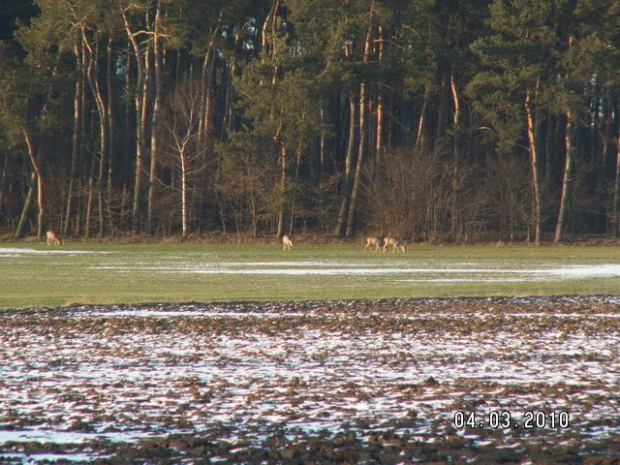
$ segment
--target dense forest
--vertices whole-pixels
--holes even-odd
[[[362,233],[389,234],[411,241],[560,241],[583,235],[620,235],[620,0],[0,0],[0,229],[6,237],[42,236],[48,228],[65,238],[120,236],[128,234],[187,237],[215,233],[253,237],[307,233],[339,238],[355,237]]]

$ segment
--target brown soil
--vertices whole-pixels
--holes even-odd
[[[620,298],[611,296],[588,297],[465,299],[431,299],[282,303],[166,304],[137,307],[79,307],[0,311],[0,463],[93,463],[110,464],[293,463],[560,464],[620,464],[620,357]],[[36,431],[49,431],[48,439],[37,439]],[[510,415],[510,423],[502,426],[503,415]],[[66,440],[72,433],[81,439]]]

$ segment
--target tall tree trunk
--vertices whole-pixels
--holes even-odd
[[[133,106],[136,100],[128,97],[131,93],[132,69],[132,60],[131,45],[128,44],[125,58],[126,58],[125,88],[124,91],[128,95],[125,99],[124,120],[126,135],[124,139],[123,156],[123,160],[120,166],[120,177],[122,180],[122,196],[120,218],[126,219],[132,216],[133,199],[131,193],[132,182],[129,164],[136,151],[133,149],[135,141],[130,135],[133,130],[134,135],[138,132],[132,126],[134,123],[131,116],[136,114]],[[123,222],[123,228],[129,225],[125,222]]]
[[[376,156],[380,157],[383,151],[384,142],[383,139],[383,115],[384,111],[383,104],[383,95],[380,83],[377,92],[376,125],[375,148]],[[380,65],[383,61],[383,53],[384,45],[383,28],[379,25],[378,32],[379,36],[378,45],[378,62]]]
[[[88,195],[92,196],[92,186],[87,183],[92,183],[94,174],[94,165],[92,157],[84,157],[83,155],[89,152],[87,147],[89,139],[89,135],[93,112],[87,94],[87,61],[86,54],[82,48],[81,96],[82,120],[80,130],[80,137],[79,154],[82,167],[78,166],[78,176],[76,180],[79,184],[77,192],[81,191],[80,187],[88,185]],[[78,236],[83,234],[90,226],[90,222],[86,225],[86,219],[90,220],[90,216],[87,217],[84,205],[84,195],[78,195],[78,202],[76,220],[74,223],[75,228],[74,235]],[[89,197],[86,204],[87,209],[91,208],[91,198]],[[91,171],[89,177],[86,176],[87,170]],[[91,166],[90,170],[87,165],[90,161]],[[90,215],[90,210],[87,212]]]
[[[282,111],[277,111],[275,105],[271,104],[271,117],[270,118],[273,123],[278,122],[277,128],[273,137],[274,144],[279,147],[280,153],[281,180],[280,181],[280,194],[278,210],[277,229],[276,234],[279,239],[286,233],[285,228],[285,220],[287,205],[289,201],[288,170],[288,149],[286,145],[287,141],[282,139],[283,118]],[[263,61],[271,67],[271,76],[270,85],[275,88],[277,82],[279,70],[278,55],[279,53],[277,35],[278,29],[278,13],[281,1],[279,0],[273,0],[271,8],[262,25],[261,38],[261,44],[263,53],[270,58],[270,62]]]
[[[132,228],[134,232],[138,232],[140,228],[140,224],[142,207],[142,182],[144,166],[145,152],[145,131],[143,113],[144,113],[143,102],[143,94],[145,90],[145,59],[136,38],[137,34],[132,32],[127,16],[127,10],[121,8],[121,13],[127,35],[133,50],[136,62],[137,76],[134,94],[134,100],[136,119],[136,153],[135,176],[132,215]]]
[[[37,178],[36,172],[33,170],[28,186],[28,191],[26,196],[24,202],[20,216],[14,235],[14,239],[19,239],[23,237],[26,224],[30,211],[34,194]]]
[[[199,103],[200,97],[195,87],[185,91],[177,90],[173,101],[171,114],[172,122],[168,127],[172,143],[169,147],[178,159],[180,170],[180,186],[181,200],[180,209],[182,232],[182,239],[186,239],[189,233],[189,205],[191,162],[196,155],[192,142],[195,137],[195,128],[200,116]],[[171,189],[176,190],[175,185],[171,184]],[[177,179],[175,174],[173,182]]]
[[[98,231],[99,237],[103,237],[105,233],[106,215],[106,211],[107,165],[107,144],[108,140],[107,127],[107,114],[106,107],[97,76],[97,71],[96,66],[99,56],[99,50],[98,41],[96,41],[94,51],[85,32],[85,28],[82,28],[82,32],[83,42],[85,49],[88,53],[88,63],[87,72],[88,82],[95,100],[99,121],[99,141],[100,147],[99,152],[99,175],[97,183],[98,199],[98,222],[99,226]]]
[[[147,233],[152,236],[154,231],[153,224],[153,213],[155,197],[158,152],[159,148],[159,131],[160,117],[163,100],[163,85],[162,60],[161,39],[159,33],[161,18],[161,0],[157,4],[157,8],[154,27],[155,33],[153,40],[153,55],[155,71],[155,100],[153,110],[151,134],[151,160],[149,176],[149,182],[147,212]]]
[[[200,101],[200,108],[198,134],[199,141],[198,142],[201,146],[205,144],[210,130],[210,118],[212,102],[211,91],[216,58],[215,53],[215,44],[217,36],[219,32],[222,20],[222,13],[220,12],[219,18],[209,42],[207,50],[204,57],[201,78],[201,87],[202,97]]]
[[[425,85],[424,98],[422,106],[420,113],[416,135],[416,139],[415,146],[417,151],[422,151],[425,147],[424,140],[424,136],[425,116],[427,111],[428,103],[430,99],[431,92],[430,91],[430,85]]]
[[[217,24],[214,29],[207,48],[203,62],[200,91],[201,92],[200,105],[198,117],[198,145],[205,148],[202,152],[201,160],[203,165],[207,168],[212,151],[207,148],[209,146],[213,128],[212,117],[215,98],[213,88],[216,81],[215,74],[217,60],[216,45],[216,39],[220,30],[222,19],[222,13],[220,13]],[[206,218],[208,214],[209,197],[208,196],[209,191],[208,187],[213,183],[217,167],[213,170],[209,170],[205,175],[200,177],[197,182],[198,207],[196,210],[198,218]],[[233,118],[231,113],[228,119],[232,122]],[[236,36],[242,36],[238,31]]]
[[[281,172],[280,191],[280,202],[278,214],[277,231],[277,237],[280,238],[285,234],[285,218],[286,202],[288,186],[287,180],[288,172],[288,156],[286,146],[281,143],[280,146],[280,158]]]
[[[366,151],[366,86],[363,81],[360,85],[359,120],[359,134],[358,155],[356,165],[355,172],[349,205],[348,215],[347,216],[346,237],[353,237],[355,230],[355,218],[357,202],[359,196],[359,192],[364,159]]]
[[[542,220],[541,209],[541,197],[538,167],[538,157],[536,145],[535,128],[535,124],[532,116],[531,101],[531,91],[527,89],[525,99],[525,107],[528,139],[530,162],[530,169],[532,178],[534,221],[534,243],[536,246],[540,245],[541,237],[541,224]]]
[[[6,183],[6,175],[8,168],[8,155],[0,156],[2,160],[2,171],[0,175],[0,217],[2,217],[2,213],[4,200],[4,195]]]
[[[114,105],[116,94],[114,82],[114,45],[112,36],[108,38],[107,55],[107,63],[106,76],[107,86],[107,115],[108,137],[108,142],[107,146],[108,158],[107,186],[105,191],[106,195],[105,203],[108,209],[107,215],[107,219],[110,227],[113,227],[112,220],[112,216],[110,210],[111,201],[110,197],[113,190],[113,184],[115,156],[115,145],[114,141],[116,129]]]
[[[187,176],[188,178],[187,169],[187,160],[185,144],[183,144],[183,148],[180,150],[181,174],[181,206],[182,228],[182,237],[184,241],[188,235],[188,189]]]
[[[347,217],[350,199],[350,194],[353,182],[353,169],[352,171],[355,143],[357,106],[355,101],[355,97],[352,92],[349,98],[349,106],[350,110],[349,119],[349,126],[347,148],[345,163],[345,176],[342,196],[342,200],[339,212],[337,224],[335,230],[335,235],[342,238],[345,234]]]
[[[245,171],[248,177],[248,187],[249,205],[251,218],[251,222],[250,231],[251,237],[256,238],[258,233],[258,209],[256,199],[255,189],[254,184],[254,179],[251,174],[250,161],[249,157],[246,157],[245,162]]]
[[[560,204],[554,237],[554,243],[559,243],[562,239],[565,223],[568,199],[570,192],[570,187],[572,179],[573,160],[574,156],[573,151],[574,151],[572,139],[573,139],[572,119],[571,110],[567,107],[565,111],[566,122],[565,133],[565,163],[563,175]]]
[[[289,233],[293,233],[294,224],[296,216],[297,191],[298,189],[301,166],[302,158],[303,154],[303,150],[299,142],[296,152],[295,171],[294,177],[295,187],[292,191],[291,196],[291,203],[289,219]]]
[[[81,146],[80,135],[81,127],[83,123],[82,118],[82,90],[84,70],[82,65],[81,67],[82,71],[81,76],[76,77],[74,100],[74,115],[72,139],[71,164],[64,223],[63,232],[63,239],[69,236],[71,229],[70,227],[73,214],[73,201],[78,158],[80,153],[80,144]],[[74,51],[76,58],[76,62],[83,64],[83,60],[81,57],[80,47],[77,43],[74,47]]]
[[[222,82],[224,98],[222,113],[222,119],[219,138],[226,141],[233,127],[233,82],[234,70],[236,70],[236,60],[234,56],[231,56],[222,70],[223,77],[222,78]]]
[[[451,75],[450,83],[453,99],[454,106],[453,123],[453,129],[454,133],[453,138],[453,162],[452,185],[451,220],[451,233],[454,239],[457,240],[459,236],[458,225],[458,215],[459,207],[458,203],[459,191],[459,167],[460,163],[458,143],[458,130],[460,111],[459,99],[454,78],[454,74]]]
[[[616,116],[617,131],[616,138],[616,159],[615,174],[614,189],[613,200],[612,229],[615,237],[620,236],[620,116]]]
[[[45,214],[44,193],[43,191],[44,187],[43,175],[39,164],[38,157],[35,153],[30,136],[25,126],[22,130],[27,148],[28,154],[36,177],[37,187],[37,202],[38,206],[37,227],[37,239],[41,240],[43,233],[43,223]]]
[[[609,214],[605,216],[601,215],[597,216],[595,227],[595,231],[605,230],[611,232],[612,236],[615,234],[615,228],[610,215],[613,215],[613,183],[611,189],[611,193],[606,187],[608,181],[607,176],[610,161],[615,167],[615,161],[608,160],[608,156],[611,156],[610,145],[616,146],[614,142],[615,137],[614,133],[615,129],[614,124],[614,113],[612,105],[606,103],[601,110],[602,114],[599,120],[596,124],[596,128],[601,128],[601,138],[598,168],[597,172],[596,191],[600,193],[597,197],[600,204],[605,205],[605,194],[609,195],[609,205],[605,206],[609,209]]]
[[[377,96],[377,103],[376,112],[377,116],[376,121],[375,147],[375,153],[378,158],[382,155],[384,146],[383,133],[383,128],[384,124],[383,117],[384,110],[383,97],[379,89],[379,93]]]
[[[263,23],[261,34],[261,46],[263,51],[268,51],[269,44],[271,46],[271,50],[269,50],[271,56],[275,57],[277,53],[273,48],[276,47],[276,43],[277,21],[277,14],[280,4],[280,0],[273,0],[272,6]]]
[[[139,117],[143,133],[145,147],[144,148],[144,154],[149,156],[145,158],[145,165],[148,161],[148,166],[143,167],[146,172],[148,167],[149,176],[145,187],[146,193],[146,205],[145,232],[150,235],[149,226],[150,216],[152,212],[152,207],[149,196],[151,191],[151,182],[150,173],[153,166],[152,153],[150,146],[149,130],[153,132],[152,121],[152,104],[151,100],[152,82],[153,79],[152,74],[153,45],[152,40],[147,43],[144,52],[144,74],[143,89],[141,93],[142,97],[142,102],[141,113]]]
[[[356,210],[362,176],[364,159],[366,155],[367,140],[366,127],[367,87],[363,77],[360,86],[359,117],[359,135],[358,154],[353,185],[347,218],[346,237],[352,237],[355,232],[355,220]],[[373,24],[374,5],[372,0],[370,4],[368,27],[364,46],[363,59],[364,65],[369,62]]]
[[[435,132],[433,136],[433,153],[436,158],[439,154],[442,147],[440,135],[443,133],[446,125],[444,121],[446,110],[448,97],[447,96],[447,82],[446,76],[442,76],[441,79],[440,91]]]
[[[91,165],[90,172],[88,180],[88,190],[86,210],[85,218],[84,235],[87,238],[91,236],[91,227],[93,211],[93,202],[95,185],[95,181],[96,163],[94,157],[91,157]]]
[[[23,234],[31,205],[34,187],[36,182],[38,211],[37,220],[37,238],[41,240],[43,233],[43,229],[45,214],[43,173],[40,168],[40,161],[43,151],[43,139],[39,139],[39,150],[35,153],[30,134],[25,125],[21,127],[28,153],[33,169],[29,189],[15,234],[15,238],[20,238]],[[51,97],[53,89],[51,83],[41,113],[44,114],[48,111],[49,105],[53,102]],[[59,61],[58,58],[51,75],[55,78],[57,75]]]
[[[326,140],[325,127],[325,112],[323,106],[321,106],[320,111],[320,121],[321,127],[320,131],[319,152],[319,171],[318,175],[319,187],[319,191],[321,194],[325,167],[325,144]]]

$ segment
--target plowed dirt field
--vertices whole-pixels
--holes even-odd
[[[620,297],[600,296],[550,298],[419,299],[274,303],[164,304],[138,306],[83,306],[0,311],[0,463],[79,462],[118,464],[133,463],[538,463],[620,463]]]

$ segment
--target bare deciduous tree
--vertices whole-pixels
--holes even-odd
[[[179,87],[168,100],[168,113],[164,123],[168,139],[167,146],[167,153],[172,163],[173,170],[178,173],[180,198],[180,213],[183,239],[187,238],[189,231],[189,220],[190,192],[194,183],[194,177],[201,170],[205,168],[203,161],[204,148],[198,143],[199,135],[198,130],[200,115],[200,94],[198,90],[198,82],[193,81]]]

